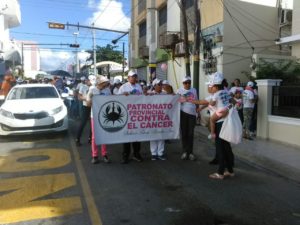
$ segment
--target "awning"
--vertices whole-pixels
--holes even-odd
[[[300,34],[296,34],[298,35],[294,35],[286,37],[281,38],[277,41],[274,43],[279,44],[285,44],[289,43],[300,42]]]

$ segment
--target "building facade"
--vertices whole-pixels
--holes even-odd
[[[191,71],[193,71],[193,59],[192,55],[194,42],[194,29],[200,24],[195,24],[195,9],[193,0],[189,0],[185,1],[186,5],[188,40],[188,48],[185,47],[184,36],[184,25],[180,5],[177,0],[132,0],[132,18],[130,36],[130,67],[137,68],[140,77],[149,81],[153,75],[153,71],[155,71],[155,75],[161,79],[168,79],[176,90],[180,86],[182,77],[186,75],[199,76],[199,91],[200,97],[205,97],[206,93],[205,83],[208,79],[208,75],[216,71],[223,72],[225,77],[229,82],[236,78],[240,78],[244,82],[248,81],[251,70],[250,66],[253,62],[253,55],[258,53],[263,54],[287,54],[280,52],[279,46],[273,41],[279,37],[278,14],[278,8],[254,4],[233,0],[207,0],[197,1],[201,16],[201,35],[200,64],[200,70],[199,74],[186,74],[185,64],[186,48],[188,51]],[[162,68],[162,64],[168,65]]]
[[[21,51],[18,47],[15,41],[10,40],[9,31],[11,28],[19,26],[21,23],[21,18],[20,5],[18,0],[2,0],[0,3],[0,75],[4,76],[3,75],[8,68],[14,69],[16,66],[21,64]]]

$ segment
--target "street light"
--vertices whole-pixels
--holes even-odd
[[[122,46],[122,58],[123,56],[122,63],[122,80],[124,80],[125,72],[125,61],[124,63],[125,59],[124,55],[125,53],[125,44],[123,41]],[[127,32],[125,33],[119,37],[113,40],[112,41],[112,42],[115,46],[119,40],[123,37],[129,33],[130,32]]]

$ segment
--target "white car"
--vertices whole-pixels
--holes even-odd
[[[56,88],[50,84],[23,84],[21,85],[17,85],[12,88],[0,108],[0,135],[22,134],[26,134],[40,132],[56,132],[63,131],[68,129],[68,116],[66,107]]]

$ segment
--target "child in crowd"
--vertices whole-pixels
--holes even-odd
[[[238,112],[239,116],[239,117],[242,123],[243,123],[243,101],[242,96],[243,98],[242,91],[238,90],[236,90],[233,98],[234,102],[234,105]]]
[[[228,97],[229,96],[227,92],[223,88],[222,81],[223,83],[223,75],[219,73],[215,73],[210,85],[211,86],[212,86],[211,92],[212,90],[213,95],[209,103],[210,111],[215,113],[211,114],[210,120],[211,138],[215,139],[216,136],[215,131],[215,124],[218,120],[227,116],[230,108],[231,107],[230,100]],[[216,105],[218,109],[214,111],[214,105],[215,107]]]

